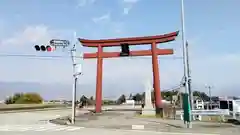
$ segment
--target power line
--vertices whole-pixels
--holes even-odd
[[[36,55],[22,54],[0,54],[0,57],[31,57],[44,58],[62,58],[65,56],[41,56],[43,55],[39,56],[41,55]]]
[[[18,57],[33,58],[39,59],[42,58],[59,58],[64,59],[64,58],[68,59],[71,57],[69,56],[54,55],[46,56],[40,55],[24,54],[0,54],[0,57]],[[133,57],[129,56],[131,57],[125,57],[123,58],[132,59],[151,59],[151,57],[141,57],[143,56],[139,57]],[[157,57],[160,59],[175,59],[173,60],[177,59],[181,59],[184,57],[178,57],[174,56],[172,57]],[[75,58],[84,58],[81,56],[75,56]]]

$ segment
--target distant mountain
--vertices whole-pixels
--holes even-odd
[[[36,92],[41,94],[43,98],[47,100],[50,99],[71,99],[72,95],[72,84],[54,83],[50,84],[46,84],[31,82],[0,82],[0,100],[2,100],[11,95],[17,92]],[[145,90],[142,86],[138,86],[136,87],[131,83],[124,85],[113,83],[108,83],[108,85],[103,85],[103,98],[108,98],[115,99],[119,97],[122,94],[130,95],[130,93],[134,93]],[[95,84],[78,84],[77,87],[77,100],[82,95],[90,96],[94,96],[95,98]]]
[[[51,83],[47,84],[31,82],[0,82],[0,100],[2,100],[11,95],[17,92],[37,92],[42,95],[43,98],[47,100],[52,99],[64,99],[68,100],[71,99],[72,95],[72,84],[56,83]],[[109,82],[103,82],[103,98],[112,99],[117,99],[121,94],[125,94],[127,97],[132,93],[142,92],[146,90],[145,89],[144,85],[139,84],[134,81],[128,81],[127,83],[115,82],[111,82],[107,81]],[[220,89],[214,88],[212,90],[212,96],[240,96],[240,91],[238,86],[233,86],[229,87]],[[94,96],[95,98],[95,90],[96,92],[95,85],[97,84],[93,83],[95,84],[78,84],[77,87],[77,99],[78,99],[83,95],[90,97],[88,96]],[[208,94],[208,91],[203,91]]]
[[[58,96],[63,96],[64,94],[64,97],[68,98],[69,95],[71,95],[71,93],[67,94],[69,93],[66,91],[71,91],[71,87],[70,85],[54,84],[45,84],[30,82],[0,82],[0,99],[3,99],[7,97],[5,96],[9,96],[13,94],[13,93],[20,92],[37,92],[41,94],[45,99],[58,98]]]
[[[44,84],[32,82],[0,82],[0,99],[5,99],[6,97],[11,95],[17,92],[35,92],[40,93],[43,97],[45,99],[57,99],[61,98],[66,99],[71,99],[72,93],[72,85],[70,84],[55,83],[51,84]],[[88,96],[93,95],[94,95],[94,87],[91,86],[93,85],[79,85],[78,83],[77,90],[78,97],[83,94]]]

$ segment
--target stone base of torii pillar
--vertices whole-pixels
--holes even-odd
[[[153,84],[149,83],[147,85],[146,83],[145,94],[145,104],[143,109],[142,107],[142,115],[148,116],[155,115],[156,113],[154,108],[152,104],[152,102],[151,91],[153,90],[152,85]]]

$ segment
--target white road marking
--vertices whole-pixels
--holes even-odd
[[[83,129],[85,127],[76,127],[60,125],[50,124],[32,124],[28,125],[1,125],[0,127],[0,131],[9,131],[9,132],[13,131],[17,132],[16,131],[22,132],[27,131],[40,131],[38,132],[43,131],[74,131]]]
[[[132,125],[132,129],[138,129],[136,130],[143,129],[144,129],[144,125]]]
[[[68,129],[68,131],[73,131],[78,130],[84,128],[82,127],[76,127],[74,128]]]
[[[159,135],[159,134],[172,135],[219,135],[221,134],[216,134],[212,133],[214,134],[208,133],[210,134],[206,133],[198,133],[184,132],[186,133],[182,132],[162,132],[156,131],[142,130],[130,130],[118,129],[114,129],[115,131],[130,132],[136,132],[147,133],[145,134],[149,133]]]

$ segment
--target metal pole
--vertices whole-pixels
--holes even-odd
[[[209,96],[209,109],[212,109],[212,101],[211,96],[212,98],[211,93],[211,86],[206,87],[208,88]]]
[[[193,93],[191,87],[191,81],[190,68],[189,61],[189,57],[188,48],[189,50],[188,46],[188,42],[186,40],[186,50],[187,60],[188,74],[188,82],[189,86],[188,84],[189,88],[189,92],[190,100],[191,109],[194,110],[194,102]]]
[[[73,93],[72,98],[72,119],[71,123],[74,124],[75,123],[76,109],[76,93],[77,79],[78,78],[74,77],[74,81],[72,95]]]
[[[78,75],[82,74],[81,73],[80,71],[80,73],[76,73],[76,67],[77,69],[76,65],[75,58],[76,47],[74,42],[73,48],[71,50],[71,56],[73,64],[73,79],[74,77],[72,92],[72,117],[71,122],[73,125],[75,121],[76,107],[76,91],[77,83]],[[55,46],[56,47],[63,47],[63,48],[67,47],[70,43],[68,40],[52,39],[51,41],[50,39],[50,44]],[[74,40],[76,37],[76,33],[74,33]]]
[[[185,93],[188,93],[188,86],[189,84],[187,83],[188,79],[188,75],[187,60],[187,52],[186,54],[187,50],[186,45],[185,35],[185,31],[184,16],[184,5],[183,0],[181,0],[182,4],[181,2],[181,16],[182,28],[182,32],[181,30],[182,34],[182,40],[183,52],[183,56],[184,72],[184,79],[185,77],[184,82],[186,83],[185,86]]]
[[[188,93],[189,95],[189,82],[188,84],[189,80],[188,70],[187,61],[187,49],[186,45],[185,32],[185,27],[184,12],[184,2],[185,1],[181,0],[181,16],[182,32],[181,30],[182,34],[182,38],[183,54],[183,60],[184,70],[184,74],[185,80],[184,78],[185,84],[185,93]],[[191,128],[192,124],[191,126],[191,117],[190,118],[190,122],[188,123],[187,124],[187,128]],[[190,116],[191,116],[191,111],[190,112]],[[190,103],[190,101],[189,99],[191,98],[188,99]]]
[[[76,107],[76,103],[75,105],[76,101],[76,92],[77,78],[75,68],[76,68],[75,55],[76,50],[75,48],[75,44],[72,50],[71,49],[71,54],[73,65],[73,76],[74,80],[72,94],[72,116],[71,123],[74,124],[75,122]]]

